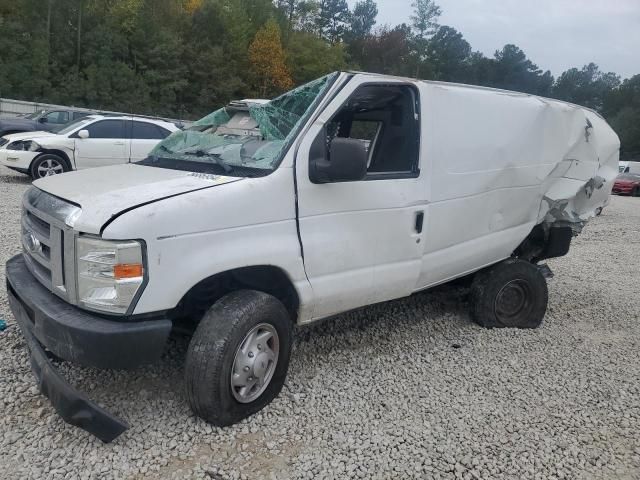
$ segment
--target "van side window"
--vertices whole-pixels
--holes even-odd
[[[418,176],[419,142],[419,130],[417,93],[413,87],[405,85],[367,85],[358,89],[327,126],[328,144],[336,137],[351,138],[361,140],[367,149],[369,157],[367,180],[373,180],[380,178]]]

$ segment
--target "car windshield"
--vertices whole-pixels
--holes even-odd
[[[148,158],[140,162],[144,165],[206,173],[223,173],[227,175],[238,176],[267,175],[277,167],[299,128],[324,92],[328,89],[338,75],[334,73],[313,81],[286,93],[267,103],[235,102],[224,108],[217,110],[196,122],[188,129],[176,132],[158,144],[150,153]]]
[[[64,135],[70,133],[76,129],[82,126],[87,124],[94,119],[91,118],[83,117],[83,118],[75,120],[64,125],[56,131],[57,134]]]
[[[23,114],[23,118],[30,119],[36,119],[41,116],[44,112],[45,111],[39,111],[24,115]]]

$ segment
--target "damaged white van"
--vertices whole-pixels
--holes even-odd
[[[262,105],[235,103],[204,118],[188,130],[172,134],[139,163],[69,173],[36,181],[23,200],[22,233],[23,253],[7,262],[7,285],[11,307],[28,343],[39,387],[66,421],[110,442],[128,427],[67,384],[49,360],[47,353],[78,364],[103,368],[130,368],[159,359],[171,330],[190,326],[193,333],[185,364],[186,397],[195,414],[218,426],[233,424],[266,406],[281,390],[287,372],[294,325],[308,323],[369,304],[399,298],[472,273],[471,317],[482,326],[531,328],[541,325],[547,305],[547,286],[541,260],[566,254],[573,236],[607,203],[618,170],[619,138],[597,113],[575,105],[513,92],[344,71],[328,75]]]

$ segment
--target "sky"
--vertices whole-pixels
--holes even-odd
[[[582,66],[593,61],[605,72],[612,71],[626,78],[640,73],[640,0],[436,0],[443,13],[440,19],[440,25],[448,25],[460,31],[473,48],[489,56],[509,42],[520,47],[535,64],[557,76],[569,68]],[[377,25],[388,24],[392,26],[403,22],[410,23],[411,7],[412,0],[377,0],[379,13]],[[357,0],[349,0],[350,7],[355,4]]]

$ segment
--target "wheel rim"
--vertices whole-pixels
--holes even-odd
[[[275,327],[269,324],[264,323],[256,326],[249,331],[240,344],[236,351],[231,376],[231,390],[235,399],[241,403],[250,403],[259,397],[267,388],[274,374],[279,354],[279,338]]]
[[[58,161],[54,159],[47,159],[38,166],[37,171],[40,178],[53,175],[59,174],[64,172],[62,164]]]
[[[531,285],[526,281],[522,279],[516,279],[507,283],[499,292],[496,298],[494,306],[494,311],[497,319],[505,326],[514,326],[519,324],[522,320],[527,318],[531,313],[533,306]]]

